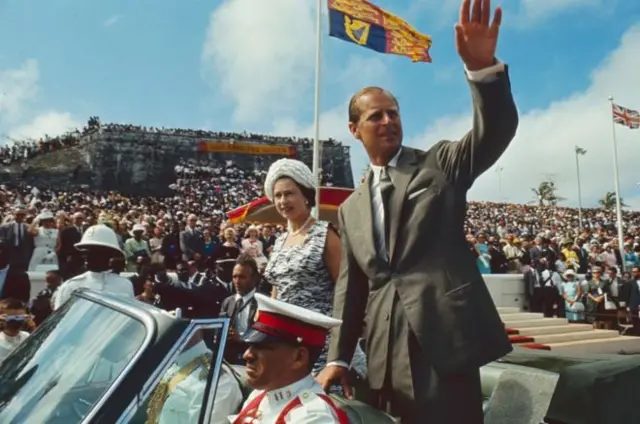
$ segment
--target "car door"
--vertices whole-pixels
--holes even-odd
[[[192,321],[175,343],[164,359],[144,384],[140,393],[131,403],[117,422],[124,424],[154,424],[183,423],[187,424],[210,423],[214,413],[213,409],[222,367],[224,347],[226,343],[228,328],[228,320],[218,319],[205,319]]]

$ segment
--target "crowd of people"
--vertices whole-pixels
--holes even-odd
[[[0,186],[0,218],[5,224],[12,219],[14,207],[23,207],[34,250],[28,253],[32,263],[26,267],[34,271],[38,265],[52,261],[52,255],[45,252],[55,247],[57,229],[64,228],[76,213],[82,213],[84,227],[100,222],[106,222],[113,226],[124,244],[136,224],[143,227],[148,238],[170,235],[174,223],[184,226],[189,215],[196,216],[196,227],[204,233],[207,240],[227,229],[225,213],[262,196],[266,171],[257,169],[247,171],[240,168],[231,161],[186,160],[175,167],[176,182],[171,186],[176,195],[166,198],[128,197],[115,192],[101,192],[82,187],[72,191],[59,191],[27,186]],[[624,259],[619,250],[614,211],[602,209],[584,209],[582,227],[579,226],[577,209],[553,206],[523,205],[505,203],[469,202],[466,224],[467,239],[483,274],[520,273],[529,260],[531,247],[544,244],[554,254],[549,260],[560,273],[570,268],[579,273],[585,273],[590,266],[615,266],[628,269],[640,263],[640,212],[624,211]],[[237,234],[238,244],[245,236],[246,225],[231,226]],[[214,257],[212,248],[207,247],[207,257]],[[331,176],[327,175],[324,184],[331,185]],[[173,265],[168,255],[164,255],[168,265]],[[43,215],[54,217],[52,221],[43,219]]]
[[[563,273],[567,268],[583,274],[592,266],[615,266],[627,269],[640,264],[640,211],[623,211],[624,254],[620,253],[615,210],[599,209],[582,209],[582,224],[580,226],[578,209],[565,207],[483,202],[469,202],[466,224],[467,241],[477,260],[478,266],[483,274],[522,273],[524,267],[537,257],[535,246],[544,247],[549,262],[557,271]]]
[[[233,320],[226,357],[231,364],[244,364],[246,346],[237,339],[251,326],[257,304],[254,295],[262,292],[301,307],[304,301],[311,310],[320,308],[323,316],[331,314],[330,288],[337,277],[339,255],[324,256],[325,242],[339,248],[339,239],[334,229],[326,223],[312,221],[311,210],[315,201],[315,182],[310,170],[300,161],[283,159],[271,165],[269,172],[245,173],[229,161],[223,164],[207,164],[185,161],[176,166],[175,199],[182,202],[178,208],[166,200],[155,203],[149,198],[142,200],[119,197],[114,193],[100,194],[87,191],[61,194],[26,186],[19,190],[3,187],[4,223],[0,228],[0,269],[6,264],[14,273],[2,292],[3,297],[28,304],[30,293],[19,289],[28,287],[28,274],[21,270],[47,271],[47,288],[31,299],[29,313],[35,317],[32,329],[69,299],[73,290],[85,287],[124,296],[134,296],[139,300],[169,311],[182,308],[185,317],[196,318],[228,316]],[[281,226],[261,225],[231,225],[223,220],[221,205],[227,202],[240,202],[263,193],[272,201],[286,192],[288,207],[280,211],[290,223],[290,235],[300,243],[288,247],[284,256],[276,238],[285,230]],[[316,372],[326,363],[326,347],[318,346]],[[297,177],[305,171],[304,187],[287,176],[290,171]],[[217,200],[218,209],[201,206],[215,204],[214,196],[226,196],[226,200]],[[360,354],[356,369],[363,370],[363,358]],[[16,283],[18,273],[27,280]],[[312,295],[306,291],[312,287],[318,292]],[[11,334],[12,341],[23,333]],[[124,270],[132,273],[121,277]],[[315,271],[310,275],[308,265]]]
[[[0,218],[3,224],[0,236],[7,238],[18,237],[19,253],[12,260],[27,270],[60,270],[60,281],[70,277],[80,271],[80,261],[73,244],[87,227],[101,223],[108,225],[116,232],[119,245],[125,253],[125,261],[113,264],[116,270],[142,274],[142,280],[155,279],[158,273],[183,269],[190,276],[200,273],[230,283],[235,259],[244,254],[254,259],[262,272],[278,235],[283,231],[283,227],[268,225],[229,224],[224,213],[264,195],[265,169],[243,170],[231,161],[184,160],[175,167],[174,196],[168,198],[128,197],[115,192],[100,192],[81,187],[73,191],[59,191],[27,186],[0,186]],[[466,230],[469,247],[476,257],[479,270],[485,274],[517,273],[525,276],[532,268],[542,272],[546,269],[556,272],[557,288],[567,285],[566,271],[590,275],[593,269],[601,269],[605,280],[616,269],[621,279],[630,279],[629,272],[640,263],[640,212],[624,211],[624,241],[623,254],[619,251],[614,211],[602,209],[584,209],[580,228],[577,209],[563,207],[482,202],[470,202],[467,211]],[[136,287],[136,295],[155,299],[140,282]],[[24,231],[10,233],[16,222],[24,223]],[[69,228],[78,228],[76,236],[68,237]],[[558,290],[559,297],[548,302],[561,302],[564,294]],[[588,293],[589,288],[583,284],[581,295]],[[265,293],[270,290],[268,284],[262,284]],[[202,237],[188,237],[194,231]]]
[[[39,139],[18,140],[8,139],[10,143],[0,143],[0,165],[10,165],[50,152],[76,146],[81,143],[84,136],[99,132],[108,134],[143,134],[147,136],[152,134],[220,141],[254,141],[263,144],[294,144],[308,146],[314,141],[305,137],[293,137],[275,136],[245,132],[241,133],[175,128],[151,127],[129,124],[107,123],[102,124],[98,116],[91,116],[83,128],[70,131],[58,136],[52,137],[46,135]],[[326,146],[339,145],[340,143],[330,138],[322,142]]]

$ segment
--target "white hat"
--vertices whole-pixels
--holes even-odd
[[[280,178],[287,177],[292,179],[297,183],[304,187],[312,189],[316,189],[317,183],[310,169],[302,162],[297,160],[284,158],[276,161],[271,165],[265,179],[264,191],[269,200],[273,202],[273,186]]]
[[[576,275],[575,271],[571,269],[567,269],[563,274],[564,277],[573,276],[575,276]]]
[[[343,321],[257,293],[254,296],[258,305],[258,311],[253,325],[243,334],[242,339],[247,344],[259,344],[267,342],[287,342],[317,348],[324,347],[329,330],[342,324]]]
[[[45,210],[41,212],[36,218],[37,221],[52,220],[56,219],[55,218],[51,211]]]
[[[145,232],[146,230],[146,228],[141,224],[136,224],[133,226],[132,233],[134,233],[139,231],[141,232]]]
[[[118,252],[124,256],[124,253],[120,247],[116,234],[112,229],[107,226],[102,224],[98,224],[90,227],[85,231],[80,242],[75,244],[75,247],[80,250],[93,246],[96,246],[110,248]]]

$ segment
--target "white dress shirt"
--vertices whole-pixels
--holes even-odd
[[[6,280],[6,277],[9,269],[9,265],[6,265],[4,268],[0,269],[0,295],[4,294],[3,293],[4,288]]]
[[[376,244],[376,249],[383,257],[383,259],[388,260],[388,252],[384,235],[385,233],[385,214],[381,190],[380,183],[380,179],[381,173],[384,167],[371,164],[370,166],[373,173],[370,188],[370,193],[372,201],[372,213],[373,223],[374,241]],[[395,168],[402,151],[402,146],[393,158],[389,162],[387,165],[388,168]],[[393,183],[393,178],[391,182]]]
[[[250,317],[251,302],[257,289],[254,289],[242,297],[239,293],[235,293],[235,298],[236,304],[241,298],[243,303],[241,308],[236,315],[234,324],[236,332],[239,334],[243,334],[247,330]]]
[[[29,337],[29,333],[24,331],[20,331],[16,336],[8,336],[5,332],[0,332],[0,363],[20,344],[27,338]]]
[[[203,277],[199,272],[195,272],[193,275],[189,276],[188,280],[186,284],[188,289],[192,289],[200,285],[200,283]],[[196,283],[196,278],[197,280],[199,276],[200,278]]]
[[[16,223],[18,222],[14,223],[14,227],[15,239],[14,238],[15,247],[18,247],[20,243],[20,237],[23,236],[25,228],[24,229],[22,223]]]

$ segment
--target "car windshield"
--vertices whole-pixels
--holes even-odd
[[[103,305],[75,296],[54,315],[44,322],[40,329],[21,344],[0,366],[0,424],[72,424],[81,422],[110,387],[138,351],[143,347],[147,330],[143,323],[132,317]]]

